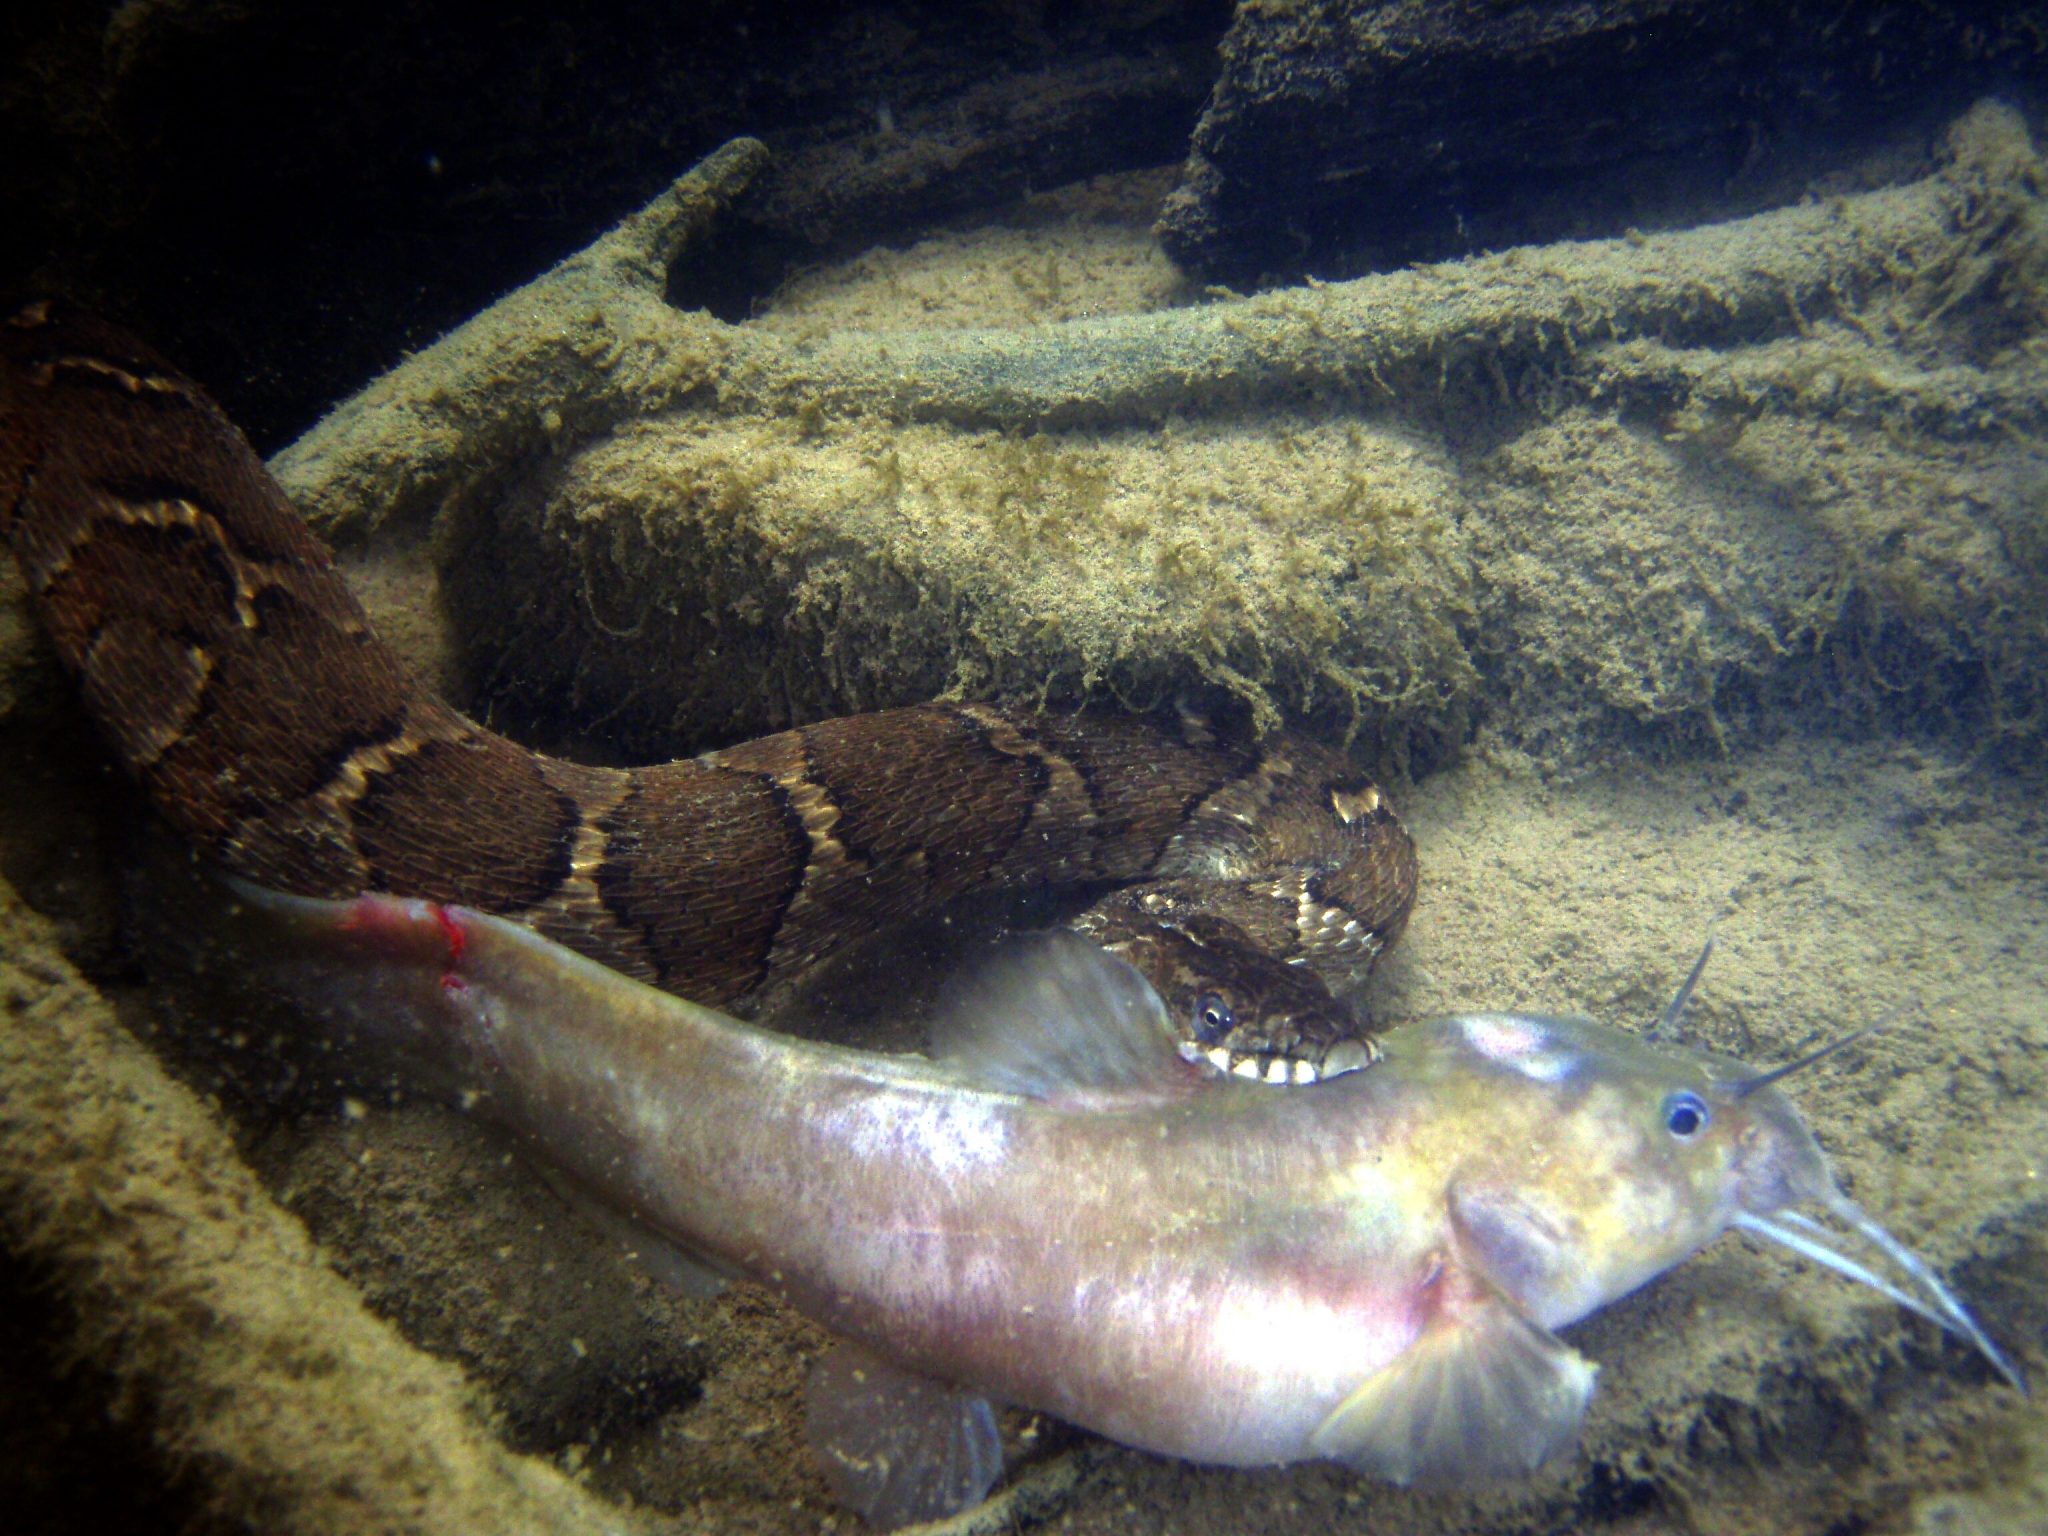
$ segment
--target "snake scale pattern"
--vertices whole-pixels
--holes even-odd
[[[252,448],[202,389],[116,327],[39,302],[0,323],[0,519],[52,643],[114,749],[163,818],[217,865],[267,888],[330,898],[372,889],[463,904],[515,918],[601,962],[709,1005],[741,1005],[861,937],[987,887],[1112,886],[1074,925],[1138,964],[1185,1021],[1184,1053],[1271,1082],[1302,1082],[1372,1060],[1371,1034],[1332,992],[1356,985],[1403,929],[1416,891],[1414,846],[1377,788],[1332,750],[1294,737],[1232,745],[1192,718],[1168,723],[1103,714],[1027,715],[984,706],[933,704],[832,719],[685,760],[621,770],[546,756],[493,733],[425,692],[385,644]]]

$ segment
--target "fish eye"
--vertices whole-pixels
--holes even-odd
[[[1198,1040],[1205,1044],[1216,1043],[1235,1026],[1235,1013],[1222,995],[1212,990],[1201,994],[1196,1000],[1193,1012],[1194,1031]]]
[[[1680,1090],[1667,1095],[1662,1106],[1662,1117],[1669,1133],[1678,1140],[1689,1140],[1705,1128],[1709,1120],[1708,1106],[1699,1095],[1689,1090]]]

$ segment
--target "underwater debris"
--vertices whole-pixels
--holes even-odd
[[[603,713],[628,751],[652,753],[950,693],[1002,700],[1162,700],[1195,686],[1238,697],[1262,730],[1287,722],[1382,739],[1390,760],[1430,763],[1482,721],[1511,749],[1562,767],[1646,722],[1716,743],[1771,700],[1867,714],[1946,712],[1996,734],[2037,732],[2048,719],[2048,583],[2036,508],[2048,418],[2040,163],[2018,112],[1987,103],[1961,117],[1923,178],[1694,229],[1543,247],[1152,312],[1001,329],[855,330],[723,323],[662,301],[661,264],[712,227],[766,153],[749,140],[722,149],[626,224],[370,386],[274,461],[281,480],[325,535],[348,542],[388,523],[400,543],[433,514],[444,595],[498,705],[537,725]]]

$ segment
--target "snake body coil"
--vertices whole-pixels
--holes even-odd
[[[163,817],[222,867],[268,888],[329,898],[378,889],[511,915],[596,960],[696,1000],[728,1006],[792,977],[855,938],[983,887],[1116,882],[1120,887],[1075,922],[1144,969],[1188,1021],[1188,1045],[1223,1067],[1292,1082],[1371,1059],[1371,1042],[1324,987],[1359,981],[1405,924],[1417,882],[1413,845],[1376,788],[1325,747],[1289,737],[1235,747],[1201,728],[1102,715],[1030,716],[974,705],[928,705],[833,719],[670,764],[624,769],[579,765],[530,750],[489,731],[423,691],[387,647],[248,443],[200,388],[118,329],[38,303],[0,324],[0,518],[58,655],[79,680],[86,704]]]

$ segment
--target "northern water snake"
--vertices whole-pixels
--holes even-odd
[[[1233,744],[1191,717],[1167,723],[1105,714],[1027,714],[976,705],[930,704],[833,719],[686,760],[628,769],[580,765],[511,743],[429,695],[386,646],[249,444],[198,386],[116,327],[39,302],[0,325],[0,518],[54,646],[121,759],[165,819],[219,865],[258,884],[306,896],[385,890],[507,914],[606,964],[700,1001],[730,1006],[813,965],[851,940],[988,886],[1116,884],[1074,924],[1140,966],[1185,1022],[1184,1050],[1225,1069],[1291,1083],[1366,1063],[1375,1049],[1353,1012],[1327,989],[1356,984],[1405,925],[1416,887],[1414,847],[1377,788],[1330,748],[1288,735]]]

